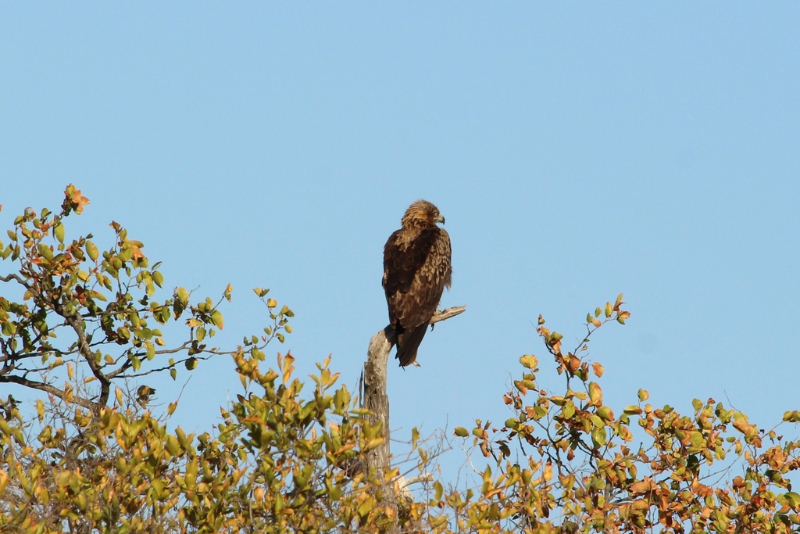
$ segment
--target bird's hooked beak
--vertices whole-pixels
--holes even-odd
[[[437,223],[445,224],[445,218],[441,215],[439,215],[435,220],[436,224]]]

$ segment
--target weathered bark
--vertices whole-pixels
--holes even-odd
[[[371,424],[380,424],[385,438],[384,443],[366,454],[366,471],[381,476],[389,471],[391,467],[389,411],[389,401],[387,393],[387,378],[388,356],[396,341],[395,333],[390,325],[376,333],[370,341],[367,360],[364,366],[362,392],[362,406],[370,410],[372,414],[369,418]],[[403,488],[395,488],[396,480],[390,480],[383,483],[381,489],[384,502],[397,511],[397,492]],[[465,311],[466,306],[458,306],[435,312],[429,324],[433,324],[448,319]]]

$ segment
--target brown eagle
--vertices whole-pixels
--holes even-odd
[[[430,320],[436,310],[445,287],[449,288],[451,283],[451,245],[448,233],[436,224],[445,222],[436,206],[424,200],[418,200],[409,206],[402,219],[402,227],[390,236],[384,248],[384,271],[382,283],[387,300],[390,323],[396,334],[397,358],[402,368],[415,362],[418,348],[426,332]]]

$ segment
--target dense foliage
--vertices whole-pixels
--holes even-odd
[[[89,201],[71,185],[59,212],[26,210],[15,222],[0,250],[4,268],[0,273],[0,382],[26,387],[40,395],[30,410],[8,396],[0,408],[0,530],[19,532],[380,532],[394,531],[457,532],[791,532],[800,524],[800,495],[792,491],[790,473],[798,468],[798,442],[782,438],[776,429],[762,431],[743,414],[711,399],[694,402],[694,412],[686,416],[669,406],[655,409],[642,389],[636,403],[616,412],[603,402],[601,363],[587,361],[591,334],[608,322],[624,323],[630,314],[622,309],[621,297],[587,315],[587,336],[573,351],[563,351],[561,335],[546,328],[540,316],[538,331],[565,387],[554,393],[538,385],[539,359],[531,354],[520,358],[521,374],[503,399],[513,415],[501,426],[478,420],[472,430],[457,426],[454,439],[473,445],[477,487],[457,487],[436,479],[424,494],[404,494],[399,511],[388,504],[380,479],[393,481],[399,472],[363,473],[363,454],[382,443],[382,429],[368,423],[367,414],[323,361],[309,386],[293,376],[293,356],[278,354],[275,369],[262,370],[267,343],[291,332],[291,310],[267,297],[267,290],[254,290],[264,301],[270,322],[263,332],[226,351],[208,343],[224,324],[220,304],[232,297],[230,285],[219,300],[198,299],[180,286],[167,299],[156,299],[164,278],[122,226],[113,222],[114,245],[101,252],[89,236],[66,240],[66,221]],[[222,410],[223,423],[198,435],[168,429],[167,420],[176,408],[173,402],[162,415],[152,413],[147,375],[157,372],[176,374],[210,357],[232,358],[247,393]],[[422,473],[429,458],[413,431],[411,440]],[[171,344],[159,328],[175,322],[169,333],[183,331],[185,337]],[[800,422],[800,413],[792,411],[783,416],[787,423]]]

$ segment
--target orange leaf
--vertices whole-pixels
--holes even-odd
[[[81,194],[81,191],[75,188],[74,185],[70,184],[67,189],[66,192],[71,203],[75,205],[73,208],[76,214],[81,214],[84,206],[90,203],[89,199]]]
[[[755,435],[758,432],[757,427],[751,424],[743,419],[734,419],[733,426],[738,430],[747,436]]]
[[[573,372],[574,372],[580,367],[581,363],[580,359],[576,356],[573,355],[569,355],[569,359],[567,365],[568,369]]]
[[[654,481],[647,476],[645,479],[639,482],[632,484],[629,488],[630,493],[644,493],[648,491],[652,491],[656,489],[656,485]]]

